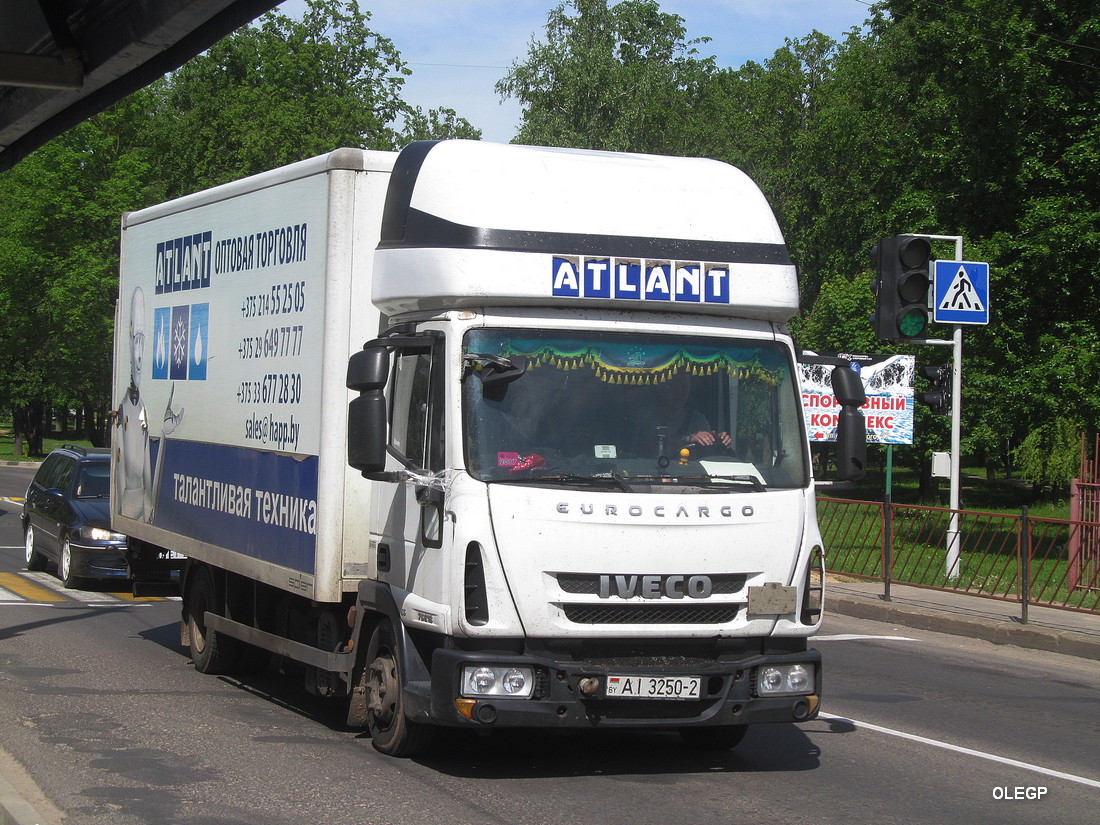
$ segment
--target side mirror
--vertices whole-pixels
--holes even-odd
[[[862,407],[867,401],[866,392],[860,375],[854,370],[845,366],[836,366],[831,372],[831,382],[834,395],[842,406]]]
[[[487,362],[477,373],[482,383],[482,393],[485,398],[496,401],[504,399],[508,385],[524,375],[527,369],[528,362],[525,356],[513,356],[507,359],[491,358],[487,356],[479,356]]]
[[[866,465],[866,426],[864,416],[860,408],[866,401],[866,392],[859,374],[847,366],[837,366],[832,370],[831,378],[834,395],[842,406],[838,416],[837,435],[837,458],[838,480],[843,481],[857,481],[864,476]]]
[[[355,353],[349,359],[346,382],[347,388],[361,393],[373,390],[383,390],[389,375],[389,352],[386,347],[374,346],[366,348]]]
[[[346,384],[348,388],[360,392],[359,396],[350,402],[348,412],[348,464],[365,475],[384,472],[386,462],[387,423],[387,405],[383,392],[389,372],[389,353],[387,347],[375,346],[354,353],[349,360]]]

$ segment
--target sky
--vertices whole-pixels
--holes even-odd
[[[516,134],[522,117],[519,103],[513,99],[502,102],[493,88],[515,61],[525,59],[532,38],[542,39],[548,12],[558,0],[360,0],[360,8],[371,13],[370,28],[392,41],[413,73],[406,80],[402,98],[425,111],[444,106],[452,109],[482,131],[484,140],[507,142]],[[710,37],[712,41],[699,47],[701,57],[715,56],[719,66],[737,68],[749,60],[764,62],[789,39],[800,39],[815,29],[839,41],[868,17],[870,0],[660,0],[661,10],[684,18],[688,39]],[[294,0],[280,7],[284,13],[297,17],[304,3]]]

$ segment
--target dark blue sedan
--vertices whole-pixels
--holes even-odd
[[[81,578],[100,579],[129,576],[126,555],[127,536],[110,531],[110,451],[67,445],[51,452],[35,475],[28,489],[21,518],[24,530],[26,567],[30,570],[44,570],[51,562],[56,565],[58,577],[66,587],[74,587]]]

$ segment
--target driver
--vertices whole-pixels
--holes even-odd
[[[670,447],[693,443],[705,447],[717,445],[729,447],[732,441],[728,433],[715,431],[702,413],[688,404],[691,391],[691,381],[688,373],[677,373],[661,384],[657,385],[651,419],[657,427],[666,427],[671,439]]]

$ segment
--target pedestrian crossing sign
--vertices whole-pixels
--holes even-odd
[[[989,324],[989,264],[982,262],[950,261],[934,261],[932,319],[938,323],[984,325]]]

